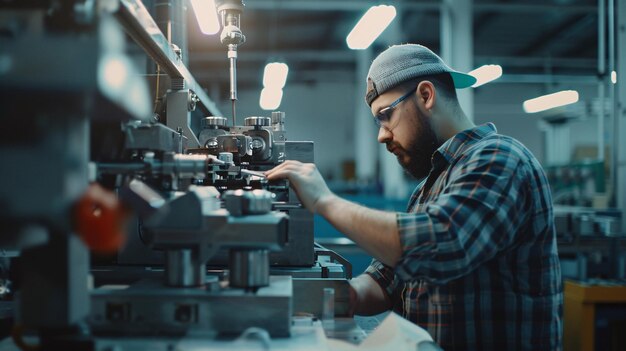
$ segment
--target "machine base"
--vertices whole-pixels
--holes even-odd
[[[270,276],[270,286],[259,289],[256,293],[245,291],[241,289],[221,288],[214,284],[201,288],[178,288],[164,286],[161,280],[153,279],[146,279],[130,286],[102,287],[94,290],[91,296],[91,307],[90,324],[95,335],[169,335],[173,336],[190,335],[207,336],[238,335],[250,327],[258,327],[264,329],[273,337],[287,337],[290,333],[292,310],[292,278],[288,276]]]

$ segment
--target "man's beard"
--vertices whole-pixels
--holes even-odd
[[[422,179],[428,175],[432,167],[432,156],[437,149],[441,144],[435,134],[429,121],[425,118],[416,115],[416,122],[419,126],[418,130],[421,135],[415,135],[410,145],[404,150],[409,157],[408,162],[403,162],[401,157],[398,157],[398,161],[407,173],[417,179]]]

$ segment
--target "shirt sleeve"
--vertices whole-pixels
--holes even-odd
[[[448,183],[434,201],[424,206],[422,213],[397,213],[397,221],[403,253],[395,267],[395,272],[399,278],[405,281],[417,279],[423,279],[434,284],[443,284],[466,275],[514,243],[518,232],[529,216],[526,185],[524,181],[524,165],[520,157],[509,147],[501,145],[502,141],[498,140],[471,152],[450,169]]]
[[[373,259],[369,266],[364,273],[371,276],[381,287],[387,294],[389,297],[393,296],[394,291],[398,285],[398,280],[395,275],[393,268],[385,265],[379,261],[375,259]]]

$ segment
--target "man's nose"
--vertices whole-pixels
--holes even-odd
[[[386,142],[391,140],[392,133],[385,128],[383,127],[379,127],[378,135],[377,139],[379,143],[386,143]]]

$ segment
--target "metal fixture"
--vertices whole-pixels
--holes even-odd
[[[237,70],[236,66],[237,56],[237,48],[245,42],[245,37],[240,28],[240,17],[244,7],[243,1],[239,0],[222,0],[218,5],[218,11],[220,15],[223,29],[220,35],[220,41],[228,47],[228,52],[227,56],[230,64],[230,97],[232,104],[232,112],[233,126],[236,126],[236,112],[235,103],[237,99]]]

